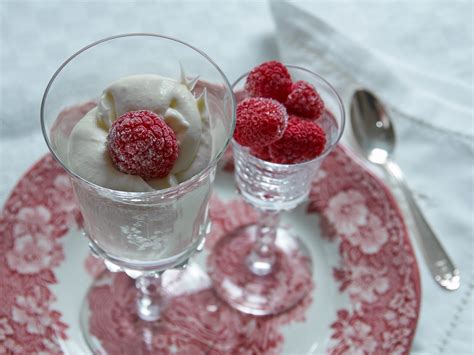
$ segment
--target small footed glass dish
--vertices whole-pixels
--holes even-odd
[[[217,164],[230,142],[235,122],[235,98],[228,80],[220,69],[205,53],[179,40],[153,34],[138,33],[114,36],[96,42],[82,49],[69,58],[54,74],[45,91],[41,108],[41,123],[46,142],[52,154],[69,175],[84,221],[84,233],[94,255],[103,259],[109,271],[122,271],[135,280],[135,287],[130,292],[134,295],[131,306],[117,311],[138,320],[136,326],[144,322],[157,325],[170,292],[166,292],[166,281],[162,282],[162,273],[171,268],[184,269],[190,257],[203,246],[205,236],[209,228],[208,207]],[[203,145],[211,146],[209,155],[203,168],[194,175],[174,186],[150,191],[122,191],[100,186],[84,178],[71,167],[68,151],[73,129],[83,117],[98,104],[89,100],[102,92],[106,86],[117,79],[136,74],[156,74],[168,78],[175,77],[180,64],[191,73],[199,74],[199,82],[188,89],[195,98],[206,96],[206,123],[210,126],[208,138],[198,141]],[[89,321],[94,311],[89,305],[91,290],[82,305],[80,318],[84,338],[94,353],[101,353],[101,346],[89,327]],[[186,272],[187,277],[177,276],[182,288],[192,287],[195,278],[192,272]],[[90,289],[102,285],[99,277]],[[107,329],[107,319],[100,323]],[[159,90],[156,95],[158,101],[162,94]],[[97,168],[97,174],[104,172]],[[104,153],[105,160],[110,157]]]
[[[290,227],[280,227],[280,217],[282,212],[292,210],[307,199],[313,181],[323,160],[334,148],[341,137],[345,123],[345,115],[342,101],[336,91],[324,78],[304,68],[288,65],[287,67],[294,81],[305,80],[314,86],[325,103],[325,111],[316,122],[326,133],[326,143],[321,155],[311,160],[294,164],[279,164],[263,160],[251,154],[250,149],[232,141],[236,185],[244,200],[260,212],[259,223],[245,226],[222,238],[213,249],[208,261],[208,270],[218,295],[228,303],[242,312],[257,315],[278,314],[292,307],[300,301],[312,288],[312,261],[309,253],[303,242],[294,236]],[[248,73],[238,79],[233,87],[239,102],[248,96],[243,89]]]

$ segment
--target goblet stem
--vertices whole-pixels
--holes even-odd
[[[260,216],[259,220],[255,246],[254,248],[247,258],[247,265],[253,273],[259,276],[264,276],[270,274],[272,271],[275,263],[276,257],[275,245],[276,233],[280,218],[280,212],[276,211],[260,210]]]
[[[153,274],[140,276],[135,280],[135,284],[138,291],[137,302],[137,310],[140,318],[146,321],[155,321],[159,319],[163,299],[162,280],[161,273],[158,272]]]

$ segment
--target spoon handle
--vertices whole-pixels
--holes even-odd
[[[413,215],[418,233],[420,245],[429,269],[435,280],[440,286],[448,290],[457,290],[460,285],[460,277],[459,270],[454,265],[423,215],[414,198],[412,193],[407,185],[401,170],[397,164],[389,160],[384,166],[389,173],[399,184]]]

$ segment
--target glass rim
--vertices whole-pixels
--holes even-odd
[[[254,158],[258,161],[264,162],[270,167],[274,167],[287,168],[296,166],[300,167],[304,167],[306,165],[311,165],[315,162],[325,157],[331,152],[333,147],[337,145],[341,138],[344,131],[346,121],[345,114],[345,110],[343,102],[340,96],[333,86],[325,78],[318,74],[310,70],[296,65],[282,63],[288,68],[295,69],[303,71],[312,75],[316,77],[324,83],[334,95],[338,104],[341,117],[341,122],[340,129],[336,138],[332,144],[320,155],[310,160],[304,162],[291,164],[285,164],[270,162],[259,158],[255,156],[250,154]],[[239,77],[232,85],[233,90],[240,81],[246,77],[247,77],[250,72],[250,70]],[[232,144],[237,146],[243,149],[248,149],[248,147],[242,146],[232,138]]]
[[[154,33],[140,32],[135,33],[127,33],[106,37],[93,42],[77,51],[67,58],[54,73],[47,85],[42,98],[40,110],[40,120],[43,136],[49,150],[55,159],[69,175],[97,190],[108,191],[106,192],[131,198],[159,196],[178,192],[187,187],[195,183],[200,181],[202,177],[207,175],[224,154],[232,138],[236,122],[236,98],[233,91],[232,86],[224,73],[216,63],[203,51],[185,42],[172,37]],[[46,130],[44,111],[48,94],[55,80],[61,72],[72,60],[88,50],[100,44],[117,39],[129,37],[153,37],[166,40],[180,44],[194,51],[208,61],[218,72],[224,81],[226,88],[230,93],[232,108],[232,120],[230,128],[230,134],[226,139],[222,148],[203,170],[175,186],[164,189],[160,189],[152,191],[132,192],[112,189],[96,184],[82,177],[67,167],[57,155],[52,146],[49,135]]]

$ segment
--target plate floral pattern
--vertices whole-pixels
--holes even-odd
[[[2,299],[0,306],[0,353],[13,354],[31,354],[35,353],[62,354],[58,339],[66,339],[68,326],[61,319],[61,312],[50,307],[57,297],[50,290],[51,285],[57,283],[54,269],[60,265],[64,258],[61,240],[71,228],[81,226],[81,216],[73,195],[68,176],[49,154],[30,169],[16,186],[5,205],[0,218],[0,292]]]
[[[339,146],[324,162],[313,185],[307,210],[308,216],[318,218],[326,240],[337,246],[340,259],[333,269],[333,276],[340,293],[346,295],[350,301],[350,307],[338,309],[330,330],[330,340],[327,351],[332,354],[408,354],[415,331],[420,307],[420,281],[415,258],[401,214],[391,194],[379,180],[359,164],[349,151]],[[60,342],[68,338],[68,328],[77,326],[63,322],[60,310],[53,307],[56,297],[50,287],[57,282],[55,271],[64,261],[63,240],[69,230],[81,227],[81,216],[74,199],[67,175],[51,156],[47,155],[30,169],[20,180],[5,205],[0,217],[0,292],[2,299],[0,306],[0,353],[13,354],[37,353],[62,354]],[[212,337],[203,344],[217,343],[222,345],[212,347],[215,354],[224,353],[230,349],[251,353],[279,353],[285,340],[279,327],[294,321],[304,321],[304,313],[311,301],[307,299],[295,310],[279,317],[259,318],[241,315],[220,302],[209,287],[192,296],[180,298],[170,319],[182,326],[169,329],[169,338],[158,340],[153,344],[169,344],[166,348],[154,349],[160,351],[180,348],[183,354],[206,352],[202,345],[186,332],[186,323],[190,316],[198,329],[209,327],[210,321],[189,304],[200,302],[218,304],[220,310],[215,316],[217,327],[205,335]],[[233,229],[252,222],[256,217],[254,211],[238,199],[227,202],[220,201],[217,196],[211,203],[212,230],[208,243],[209,249],[222,236]],[[243,340],[225,346],[218,342],[226,333]],[[125,291],[128,280],[118,273],[109,277]],[[89,258],[86,262],[88,270],[97,275],[103,268]],[[232,165],[228,161],[223,170],[231,170]],[[114,294],[110,290],[102,290],[102,295]],[[124,328],[120,331],[127,332],[126,324],[122,322]]]
[[[373,174],[363,169],[351,153],[339,146],[331,157],[325,160],[311,191],[308,213],[316,213],[321,216],[324,235],[337,244],[341,258],[341,264],[333,269],[333,275],[339,285],[339,290],[348,294],[352,305],[352,309],[340,309],[337,313],[338,320],[331,326],[333,330],[330,354],[408,354],[414,335],[420,306],[420,279],[416,261],[402,216],[393,197],[388,190]]]

